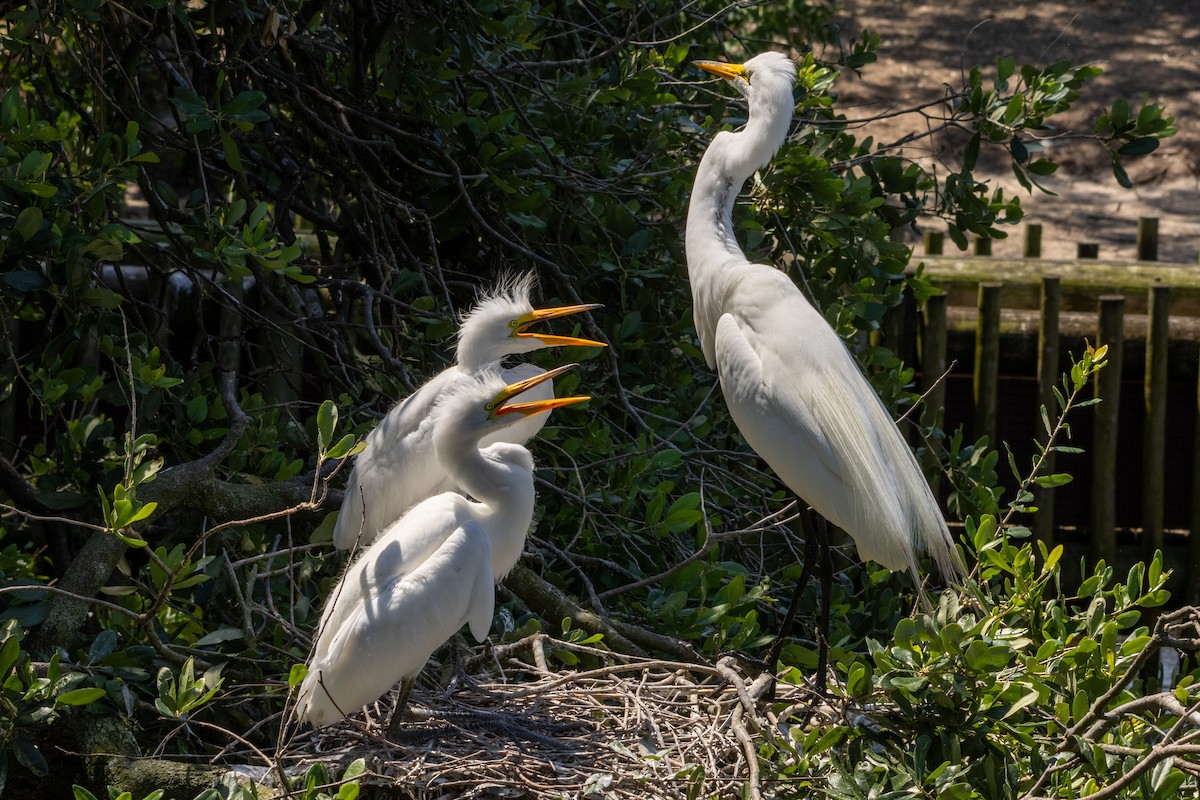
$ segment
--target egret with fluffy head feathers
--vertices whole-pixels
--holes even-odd
[[[558,346],[607,346],[593,340],[529,331],[534,323],[598,308],[596,303],[534,310],[531,301],[534,277],[530,272],[501,282],[491,293],[485,294],[460,323],[455,364],[448,367],[394,407],[370,433],[350,475],[332,538],[337,549],[369,545],[385,527],[419,501],[440,492],[457,490],[458,486],[438,461],[434,453],[432,408],[440,396],[474,380],[477,372],[507,356]],[[503,441],[524,444],[546,424],[544,416],[527,417],[484,438],[483,445]],[[501,370],[509,384],[542,374],[543,369],[529,363]],[[542,400],[554,396],[550,382],[532,388],[529,400]]]
[[[741,64],[701,61],[696,65],[727,80],[744,95],[750,108],[747,123],[739,132],[719,131],[701,159],[694,183],[686,225],[686,256],[693,299],[695,323],[707,364],[716,367],[730,414],[748,443],[802,500],[853,537],[861,556],[895,570],[910,570],[916,577],[918,552],[928,552],[944,576],[953,580],[962,570],[948,528],[917,462],[895,424],[840,337],[782,270],[747,261],[732,230],[732,209],[745,180],[771,160],[787,138],[794,110],[795,63],[783,53],[765,52]]]
[[[486,639],[494,611],[494,585],[508,573],[520,557],[534,510],[533,461],[530,452],[519,444],[503,441],[484,446],[483,441],[551,409],[585,401],[587,397],[528,399],[527,395],[574,365],[568,365],[510,384],[495,366],[457,383],[438,399],[433,412],[433,447],[448,476],[475,500],[448,491],[423,500],[385,530],[349,568],[333,592],[321,617],[317,639],[298,693],[296,716],[321,728],[379,698],[400,680],[417,675],[432,653],[466,624],[477,641]],[[521,394],[523,402],[509,402]]]

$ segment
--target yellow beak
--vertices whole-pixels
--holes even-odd
[[[506,404],[506,401],[544,382],[552,380],[556,377],[578,366],[575,363],[564,365],[507,386],[489,404],[493,418],[512,413],[528,416],[592,399],[589,396],[558,397],[545,400]]]
[[[744,77],[747,72],[745,65],[705,60],[699,60],[692,63],[704,70],[727,80],[733,80],[740,77]]]
[[[534,332],[527,332],[526,328],[538,322],[600,308],[603,304],[582,304],[542,309],[536,309],[516,320],[515,337],[531,337],[540,340],[546,347],[565,346],[607,347],[605,343],[587,339]]]

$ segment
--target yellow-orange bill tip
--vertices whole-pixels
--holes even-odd
[[[578,366],[578,363],[569,363],[509,385],[500,392],[495,402],[500,403],[524,392],[544,382],[552,380],[558,376]]]
[[[523,317],[522,321],[525,325],[532,324],[533,322],[561,317],[601,308],[604,305],[597,303],[581,304],[539,309],[535,309]]]
[[[607,343],[577,337],[532,333],[521,333],[517,336],[537,338],[547,347],[575,346],[586,347],[607,347]]]
[[[557,398],[504,405],[496,411],[496,415],[502,415],[516,413],[527,416],[590,400],[590,396],[572,396],[568,397]]]
[[[725,79],[730,80],[742,76],[746,73],[746,69],[743,65],[730,63],[704,60],[699,60],[692,63],[704,70]]]

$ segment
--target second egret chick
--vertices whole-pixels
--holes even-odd
[[[433,411],[433,446],[444,471],[475,500],[451,491],[425,499],[388,527],[343,576],[326,605],[298,697],[296,716],[321,728],[379,698],[401,679],[417,675],[431,655],[466,623],[478,642],[487,637],[494,610],[494,584],[510,571],[520,557],[534,510],[533,463],[531,453],[519,444],[503,442],[481,447],[483,439],[548,410],[588,400],[587,396],[510,401],[576,365],[567,365],[509,385],[496,367],[457,384],[440,398]]]
[[[460,488],[438,461],[434,453],[432,408],[440,397],[473,380],[477,372],[509,355],[522,354],[549,347],[574,346],[605,347],[603,342],[528,330],[538,322],[599,308],[599,303],[534,309],[531,302],[534,274],[526,273],[501,285],[482,299],[462,320],[457,343],[457,363],[448,367],[394,407],[366,438],[366,448],[358,457],[350,476],[332,539],[338,549],[369,545],[384,528],[415,504],[435,494]],[[483,445],[503,441],[524,444],[541,429],[545,417],[531,417],[486,435]],[[522,364],[500,371],[510,384],[542,373],[543,369],[531,364]],[[546,383],[535,389],[528,399],[537,400],[553,397],[552,384]]]

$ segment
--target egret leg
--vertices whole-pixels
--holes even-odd
[[[829,647],[828,638],[832,576],[832,555],[829,546],[827,525],[824,519],[810,509],[798,515],[799,524],[804,536],[805,544],[804,564],[801,575],[797,582],[786,614],[766,660],[769,668],[773,673],[777,668],[779,655],[786,640],[791,634],[802,595],[808,583],[816,571],[821,595],[821,604],[817,634],[818,650],[818,663],[815,687],[818,693],[825,694]]]
[[[416,680],[416,676],[410,676],[402,679],[401,681],[398,699],[387,725],[386,729],[389,734],[395,734],[399,732],[401,723],[408,705],[408,701]]]
[[[822,516],[816,515],[817,546],[820,552],[819,578],[821,601],[817,634],[818,644],[818,659],[816,683],[816,690],[820,695],[825,695],[828,668],[831,597],[833,566],[832,550],[829,545],[827,522]]]

